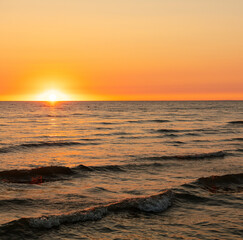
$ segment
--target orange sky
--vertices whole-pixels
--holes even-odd
[[[38,100],[38,96],[52,89],[60,91],[66,100],[221,100],[243,100],[243,0],[230,0],[126,0],[121,1],[111,0],[91,0],[87,1],[71,0],[0,0],[0,100]]]

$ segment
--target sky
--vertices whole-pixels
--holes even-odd
[[[46,100],[49,91],[54,91],[60,100],[243,100],[243,0],[237,0],[106,0],[0,0],[0,100]]]

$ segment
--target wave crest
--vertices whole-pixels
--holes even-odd
[[[243,121],[231,121],[227,123],[232,124],[243,125]]]
[[[171,191],[166,191],[159,194],[146,197],[125,199],[118,202],[109,204],[107,205],[99,206],[77,212],[67,214],[50,216],[46,216],[39,218],[33,218],[29,219],[29,226],[36,228],[51,228],[66,223],[70,223],[90,221],[98,220],[110,213],[120,211],[132,211],[155,212],[160,212],[164,211],[169,207],[170,207],[172,203],[172,199],[173,195]]]
[[[216,184],[220,185],[231,184],[242,184],[243,182],[243,173],[238,173],[240,174],[229,174],[220,176],[216,176],[204,177],[198,179],[198,182],[201,184],[207,185]]]
[[[243,183],[243,173],[238,173],[240,174],[229,174],[220,176],[216,176],[204,177],[200,178],[196,181],[196,185],[197,184],[203,188],[213,193],[222,192],[241,192],[243,189],[242,185]]]
[[[148,160],[197,160],[208,159],[223,158],[229,154],[225,151],[216,151],[218,152],[202,153],[197,154],[179,155],[163,156],[159,156],[143,158],[141,159]]]
[[[179,130],[169,129],[160,129],[156,130],[156,132],[163,133],[176,133],[181,132]]]
[[[0,148],[0,153],[8,153],[10,152],[22,150],[32,148],[52,147],[62,147],[76,145],[97,145],[98,143],[91,142],[87,143],[84,143],[72,141],[39,141],[41,142],[25,143],[11,146],[7,147]]]
[[[24,183],[37,184],[49,181],[60,179],[60,175],[71,175],[75,173],[70,169],[70,168],[62,166],[49,166],[47,167],[43,167],[31,169],[15,170],[9,170],[0,172],[0,179],[5,182],[20,183]]]

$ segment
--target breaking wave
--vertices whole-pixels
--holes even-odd
[[[29,223],[31,227],[44,228],[51,228],[54,226],[58,226],[64,223],[69,223],[89,221],[98,220],[108,214],[113,212],[126,211],[133,211],[152,212],[157,213],[155,212],[160,212],[164,211],[171,206],[172,202],[172,198],[173,196],[172,191],[166,191],[159,194],[146,197],[135,198],[131,198],[119,201],[120,202],[112,203],[107,205],[99,206],[89,209],[78,212],[56,216],[53,216],[29,219]]]
[[[9,229],[25,228],[41,228],[48,229],[59,226],[62,224],[69,224],[79,222],[93,221],[101,219],[107,215],[111,213],[121,212],[128,211],[135,211],[155,213],[161,212],[166,210],[172,205],[173,195],[172,191],[168,190],[159,194],[148,196],[147,197],[131,198],[125,199],[114,203],[106,204],[82,210],[64,214],[59,215],[55,215],[43,216],[39,218],[22,218],[18,220],[13,221],[4,225],[0,228],[0,232],[7,233]]]

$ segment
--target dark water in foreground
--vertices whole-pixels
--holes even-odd
[[[47,103],[35,102],[0,102],[0,239],[180,239],[243,239],[243,161],[243,102],[237,102],[63,102],[52,106]]]

